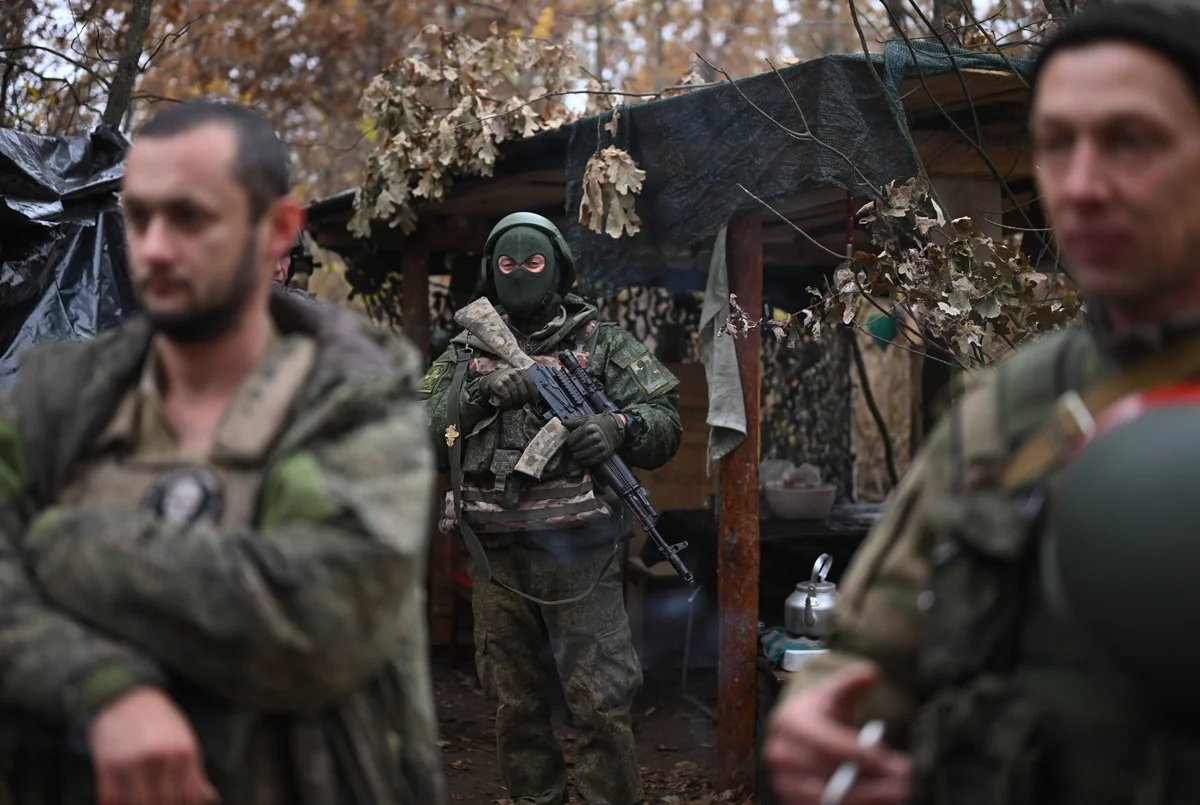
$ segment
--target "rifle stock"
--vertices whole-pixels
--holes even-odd
[[[520,370],[526,370],[535,363],[520,347],[515,338],[487,297],[481,297],[456,312],[454,316],[456,322],[462,326],[481,343],[511,366]]]

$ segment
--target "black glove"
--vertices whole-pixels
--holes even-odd
[[[601,464],[614,455],[624,442],[626,433],[626,426],[622,417],[612,413],[604,413],[567,419],[563,424],[570,432],[567,437],[567,444],[575,460],[584,467],[591,467]]]
[[[538,396],[536,385],[521,371],[511,367],[494,371],[480,377],[479,386],[481,391],[491,404],[505,410],[519,408],[536,400]]]

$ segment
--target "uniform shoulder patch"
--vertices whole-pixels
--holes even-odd
[[[647,352],[630,363],[629,368],[639,385],[647,395],[652,395],[670,386],[675,380],[674,376],[652,355]]]
[[[447,373],[450,368],[448,364],[438,362],[433,364],[422,380],[418,390],[418,397],[424,399],[429,397],[438,386],[440,381]]]

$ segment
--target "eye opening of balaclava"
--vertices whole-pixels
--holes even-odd
[[[521,321],[533,321],[558,304],[560,300],[558,291],[560,266],[552,239],[537,227],[517,225],[502,233],[496,241],[491,254],[491,275],[498,302],[511,316]],[[523,267],[528,258],[538,254],[543,255],[545,262],[544,268],[536,274]],[[498,263],[503,255],[515,260],[516,267],[510,274],[501,273]]]

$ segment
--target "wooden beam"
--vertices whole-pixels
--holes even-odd
[[[760,448],[761,331],[754,329],[736,339],[735,346],[745,404],[747,439],[721,461],[721,503],[718,526],[718,594],[720,642],[718,704],[718,783],[720,789],[752,789],[755,777],[756,676],[759,564],[758,468]],[[761,213],[756,212],[739,215],[729,228],[730,290],[750,317],[761,316],[763,286]]]
[[[429,252],[424,245],[413,244],[402,258],[402,321],[404,333],[419,349],[423,357],[423,368],[428,367],[430,363],[430,352],[431,328],[429,304]]]
[[[956,132],[917,130],[912,133],[929,174],[978,177],[994,179],[994,175],[978,151],[967,143]],[[1010,181],[1030,177],[1033,170],[1031,150],[1026,132],[1015,123],[1010,125],[987,127],[985,132],[988,154],[993,163]],[[974,131],[968,130],[974,137]]]

